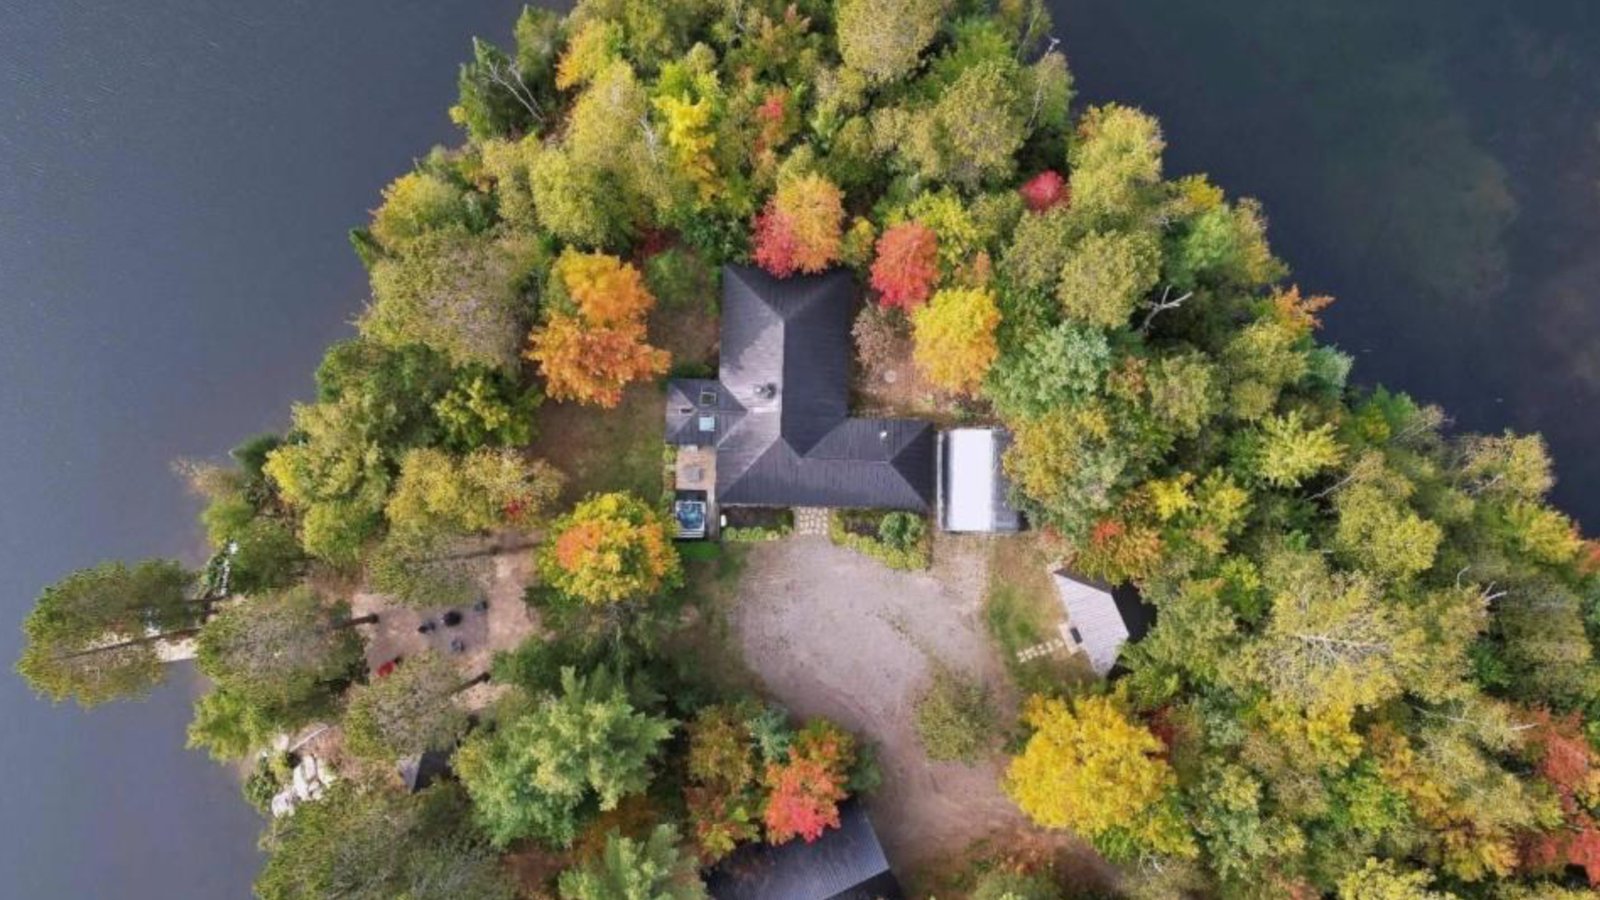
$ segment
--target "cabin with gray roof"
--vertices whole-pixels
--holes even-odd
[[[1154,611],[1130,584],[1114,588],[1100,581],[1084,578],[1064,570],[1052,572],[1052,577],[1067,614],[1067,621],[1061,625],[1062,638],[1069,651],[1083,653],[1095,673],[1102,678],[1112,675],[1124,644],[1141,639],[1153,624]]]
[[[710,871],[705,883],[712,900],[901,900],[905,896],[891,870],[867,814],[858,801],[850,800],[840,805],[840,828],[826,830],[814,843],[796,839],[774,847],[757,843],[744,845]]]
[[[934,507],[936,491],[936,433],[931,423],[912,420],[852,418],[849,414],[849,375],[853,352],[851,330],[857,296],[855,281],[848,271],[835,270],[818,275],[778,279],[753,266],[725,266],[722,275],[720,367],[717,379],[673,379],[667,387],[666,442],[683,447],[715,448],[712,504],[781,507],[873,508],[928,512]]]

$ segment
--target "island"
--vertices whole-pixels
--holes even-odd
[[[19,672],[43,697],[90,706],[143,695],[189,658],[207,678],[187,740],[241,771],[244,794],[266,821],[260,899],[863,900],[910,897],[1028,900],[1333,897],[1343,900],[1576,900],[1600,884],[1600,547],[1548,501],[1553,465],[1538,435],[1460,433],[1442,410],[1351,379],[1353,358],[1316,338],[1331,298],[1300,290],[1269,246],[1264,209],[1197,174],[1168,174],[1160,123],[1135,107],[1080,104],[1050,16],[1039,0],[581,0],[569,14],[525,8],[508,49],[478,40],[458,75],[461,146],[434,149],[391,183],[351,243],[370,276],[370,302],[281,432],[248,438],[225,461],[181,461],[211,554],[205,562],[108,561],[45,586],[27,620]]]

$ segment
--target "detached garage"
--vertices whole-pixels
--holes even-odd
[[[1010,485],[1002,470],[1003,453],[1010,442],[1010,433],[998,428],[958,428],[946,431],[940,435],[939,511],[941,528],[950,532],[1017,532],[1023,527],[1020,514],[1009,502]]]

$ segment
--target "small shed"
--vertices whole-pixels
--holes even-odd
[[[1020,513],[1009,503],[1011,486],[1002,469],[1003,453],[1010,443],[1010,433],[1001,428],[957,428],[944,431],[940,437],[939,507],[941,528],[950,532],[1017,532],[1022,526]]]
[[[850,800],[840,806],[840,828],[827,830],[814,842],[795,839],[775,847],[753,843],[738,849],[709,873],[706,886],[713,900],[903,900],[904,895],[891,870],[867,814],[858,801]]]
[[[1145,604],[1131,585],[1114,588],[1102,582],[1079,577],[1065,570],[1053,572],[1053,579],[1067,612],[1068,621],[1061,626],[1062,636],[1070,650],[1083,652],[1098,676],[1106,677],[1114,670],[1123,644],[1142,638],[1154,621],[1154,610]]]

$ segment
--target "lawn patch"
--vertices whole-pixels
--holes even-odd
[[[612,410],[571,403],[547,403],[541,410],[540,432],[530,451],[560,469],[568,477],[562,500],[569,505],[591,494],[626,490],[654,504],[663,494],[663,394],[658,384],[635,384],[625,390],[622,402]]]
[[[1018,655],[1026,649],[1060,638],[1060,626],[1065,619],[1064,609],[1049,575],[1048,560],[1039,549],[1033,535],[995,537],[991,556],[989,580],[985,599],[984,618],[989,634],[999,647],[1013,682],[1024,692],[1058,694],[1071,684],[1087,677],[1087,668],[1064,652],[1042,655],[1025,662]]]

